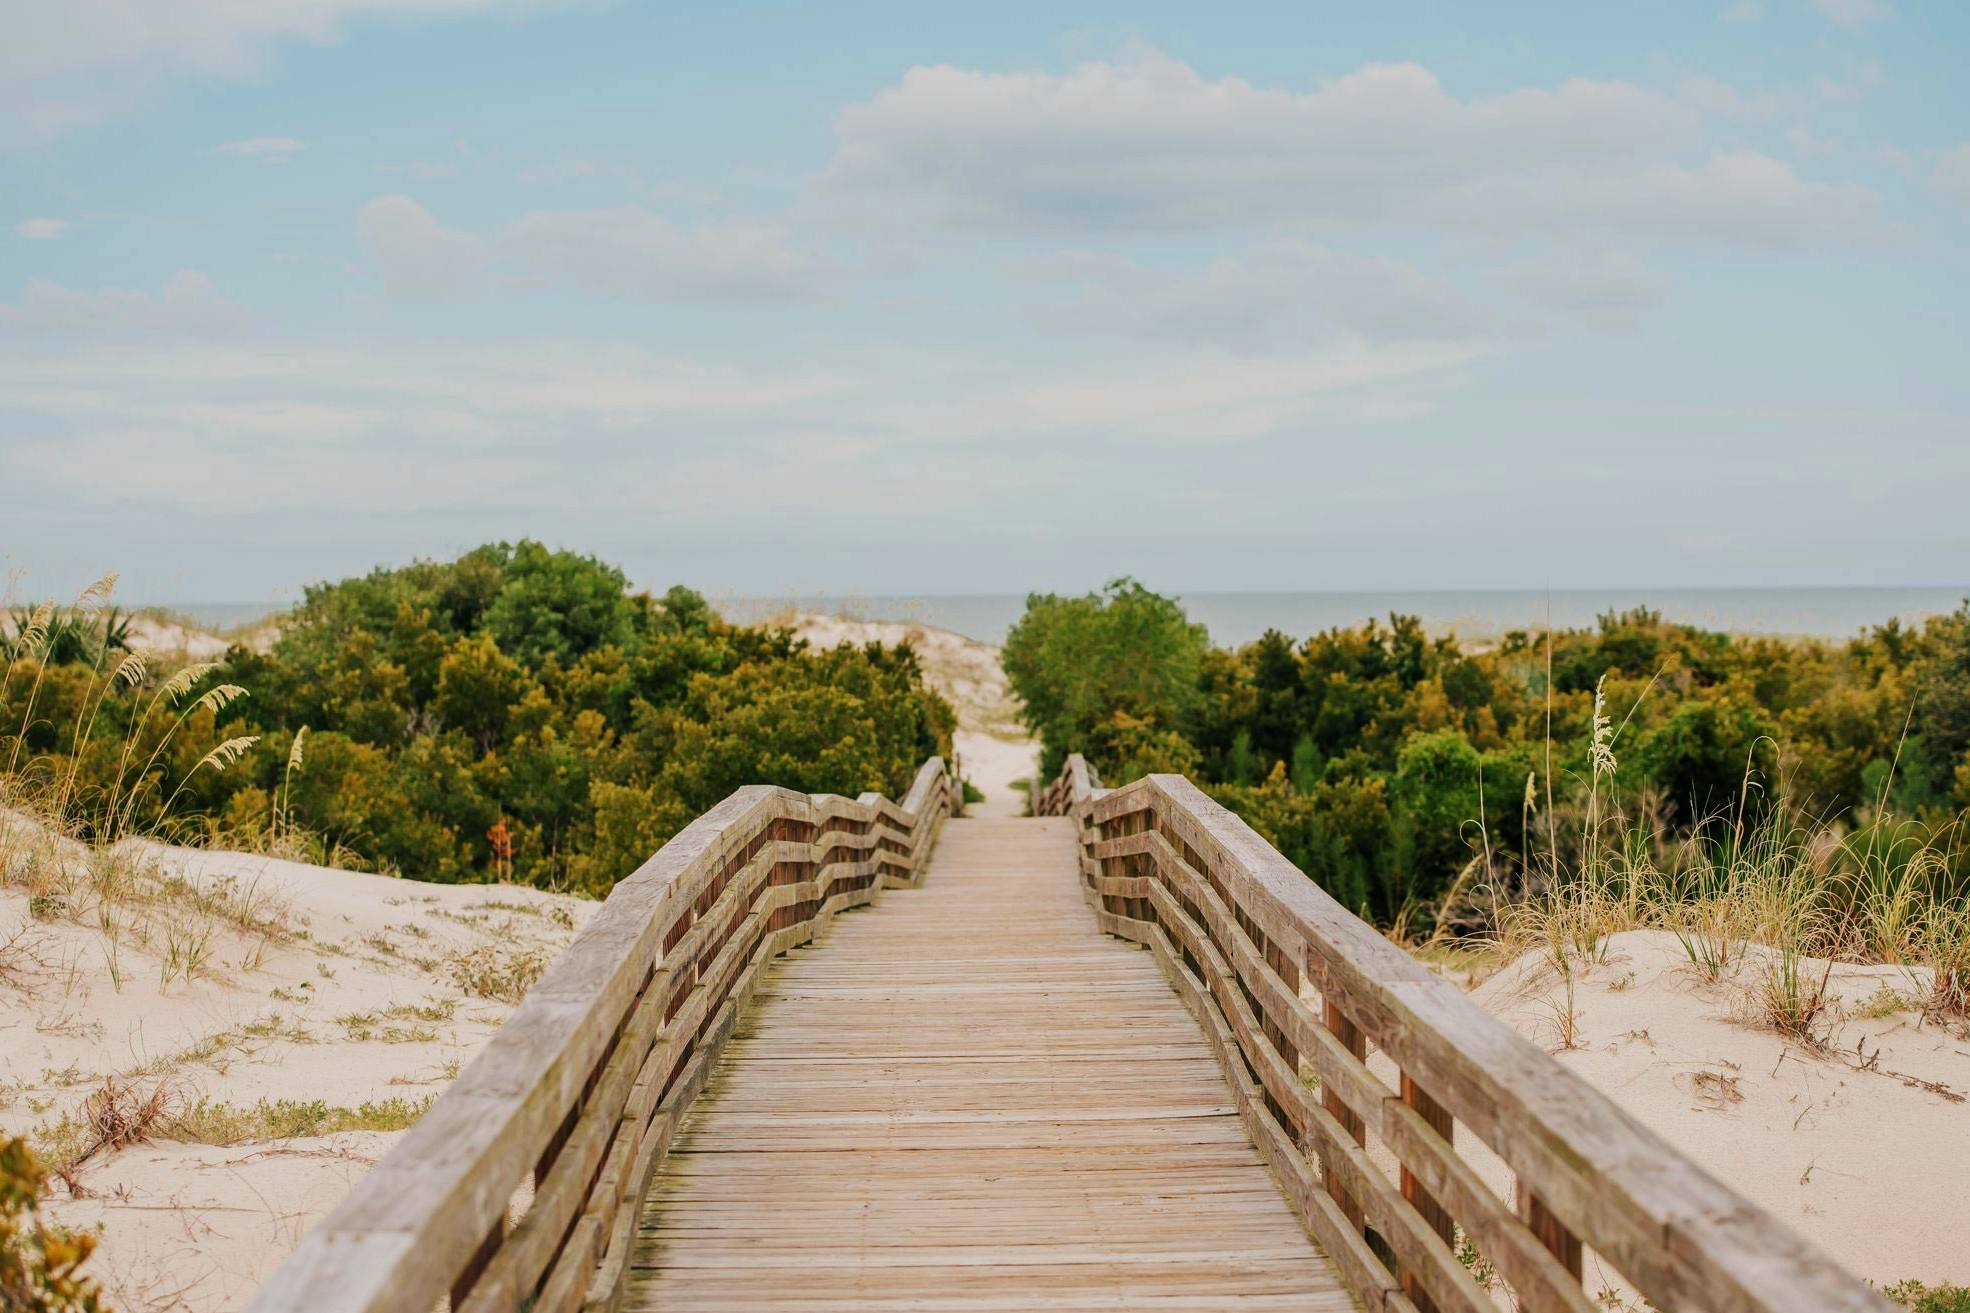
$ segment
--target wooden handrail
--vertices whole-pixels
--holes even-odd
[[[821,933],[837,911],[871,902],[883,888],[918,884],[938,825],[962,806],[958,786],[939,757],[923,763],[900,804],[870,792],[854,800],[761,786],[743,787],[685,828],[615,889],[476,1059],[402,1140],[302,1242],[248,1306],[253,1313],[427,1313],[447,1300],[453,1312],[613,1310],[621,1296],[640,1203],[688,1105],[702,1087],[734,1022],[771,958]]]
[[[1888,1302],[1770,1215],[1726,1187],[1575,1074],[1505,1026],[1331,898],[1252,829],[1181,775],[1153,775],[1107,791],[1077,754],[1035,804],[1040,814],[1072,816],[1079,828],[1084,893],[1104,930],[1148,947],[1199,1023],[1225,1071],[1248,1129],[1310,1231],[1368,1310],[1495,1313],[1497,1306],[1457,1257],[1453,1238],[1458,1225],[1528,1309],[1592,1313],[1602,1307],[1582,1289],[1583,1246],[1666,1313],[1890,1313]],[[1516,1174],[1516,1199],[1501,1199],[1453,1148],[1458,1124],[1489,1146]],[[1364,1057],[1371,1044],[1399,1069],[1400,1090],[1385,1084]],[[1364,1147],[1371,1132],[1400,1166],[1393,1181]],[[1317,1006],[1301,996],[1302,981],[1319,991]]]

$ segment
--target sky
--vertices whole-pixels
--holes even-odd
[[[1964,331],[1970,288],[1970,7],[1946,0],[1734,0],[1638,6],[1485,3],[634,4],[624,0],[0,0],[0,562],[18,595],[61,594],[113,569],[136,602],[291,601],[302,582],[525,536],[603,556],[646,587],[681,582],[715,593],[964,593],[1089,588],[1124,572],[1170,591],[1429,588],[1955,585],[1970,581],[1970,370]]]

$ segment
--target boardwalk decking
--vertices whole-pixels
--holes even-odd
[[[643,1211],[624,1308],[670,1310],[1119,1308],[1352,1310],[1356,1305],[1287,1205],[1250,1142],[1198,1028],[1147,954],[1099,932],[1079,890],[1073,825],[1068,820],[975,820],[947,822],[923,888],[888,893],[879,910],[842,918],[827,937],[772,968],[675,1143]]]
[[[247,1313],[609,1313],[637,1310],[1292,1309],[1496,1313],[1502,1297],[1534,1313],[1598,1313],[1581,1279],[1621,1280],[1670,1313],[1894,1313],[1890,1304],[1337,903],[1256,832],[1182,775],[1153,774],[1109,790],[1077,754],[1035,801],[1045,820],[957,820],[959,781],[940,756],[924,760],[901,799],[816,795],[746,784],[692,821],[621,881],[477,1058],[279,1268]],[[1461,1149],[1474,1140],[1511,1166],[1508,1196],[1478,1174]],[[1458,1251],[1461,1235],[1484,1257],[1482,1285]],[[1394,1084],[1366,1060],[1370,1044],[1400,1073]]]

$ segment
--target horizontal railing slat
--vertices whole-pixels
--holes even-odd
[[[682,1116],[770,958],[818,933],[838,910],[871,902],[883,888],[918,883],[938,824],[960,807],[957,788],[941,758],[922,764],[900,804],[870,793],[854,800],[760,786],[743,787],[699,817],[619,884],[465,1072],[334,1211],[310,1232],[249,1305],[250,1313],[427,1313],[448,1299],[460,1313],[613,1307],[620,1294],[633,1216]],[[527,1211],[508,1232],[508,1212],[517,1190],[536,1185]]]
[[[1352,1243],[1334,1253],[1333,1210],[1309,1200],[1301,1212],[1369,1307],[1408,1305],[1401,1283],[1412,1283],[1419,1305],[1471,1308],[1471,1290],[1456,1280],[1445,1215],[1461,1223],[1528,1308],[1584,1313],[1593,1306],[1554,1248],[1573,1253],[1583,1243],[1659,1308],[1707,1313],[1888,1313],[1886,1301],[1784,1225],[1713,1178],[1570,1070],[1530,1044],[1336,902],[1246,824],[1181,775],[1151,775],[1118,790],[1105,790],[1077,754],[1035,803],[1039,813],[1070,816],[1081,832],[1084,887],[1104,929],[1153,947],[1180,994],[1196,990],[1239,1050],[1239,1075],[1304,1127],[1295,1170],[1320,1171],[1349,1227],[1390,1249],[1397,1263],[1365,1273]],[[1420,1109],[1483,1140],[1515,1173],[1520,1202],[1513,1209],[1489,1190]],[[1374,1075],[1352,1046],[1359,1033],[1397,1065],[1414,1107]],[[1402,1192],[1355,1144],[1356,1118],[1407,1170]],[[1289,967],[1317,990],[1330,1012],[1319,1017],[1281,972]],[[1303,1061],[1335,1104],[1307,1098],[1296,1079]]]

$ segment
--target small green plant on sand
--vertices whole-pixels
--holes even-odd
[[[1970,1288],[1948,1283],[1931,1286],[1917,1280],[1909,1279],[1886,1287],[1883,1293],[1890,1299],[1915,1313],[1970,1313]]]

